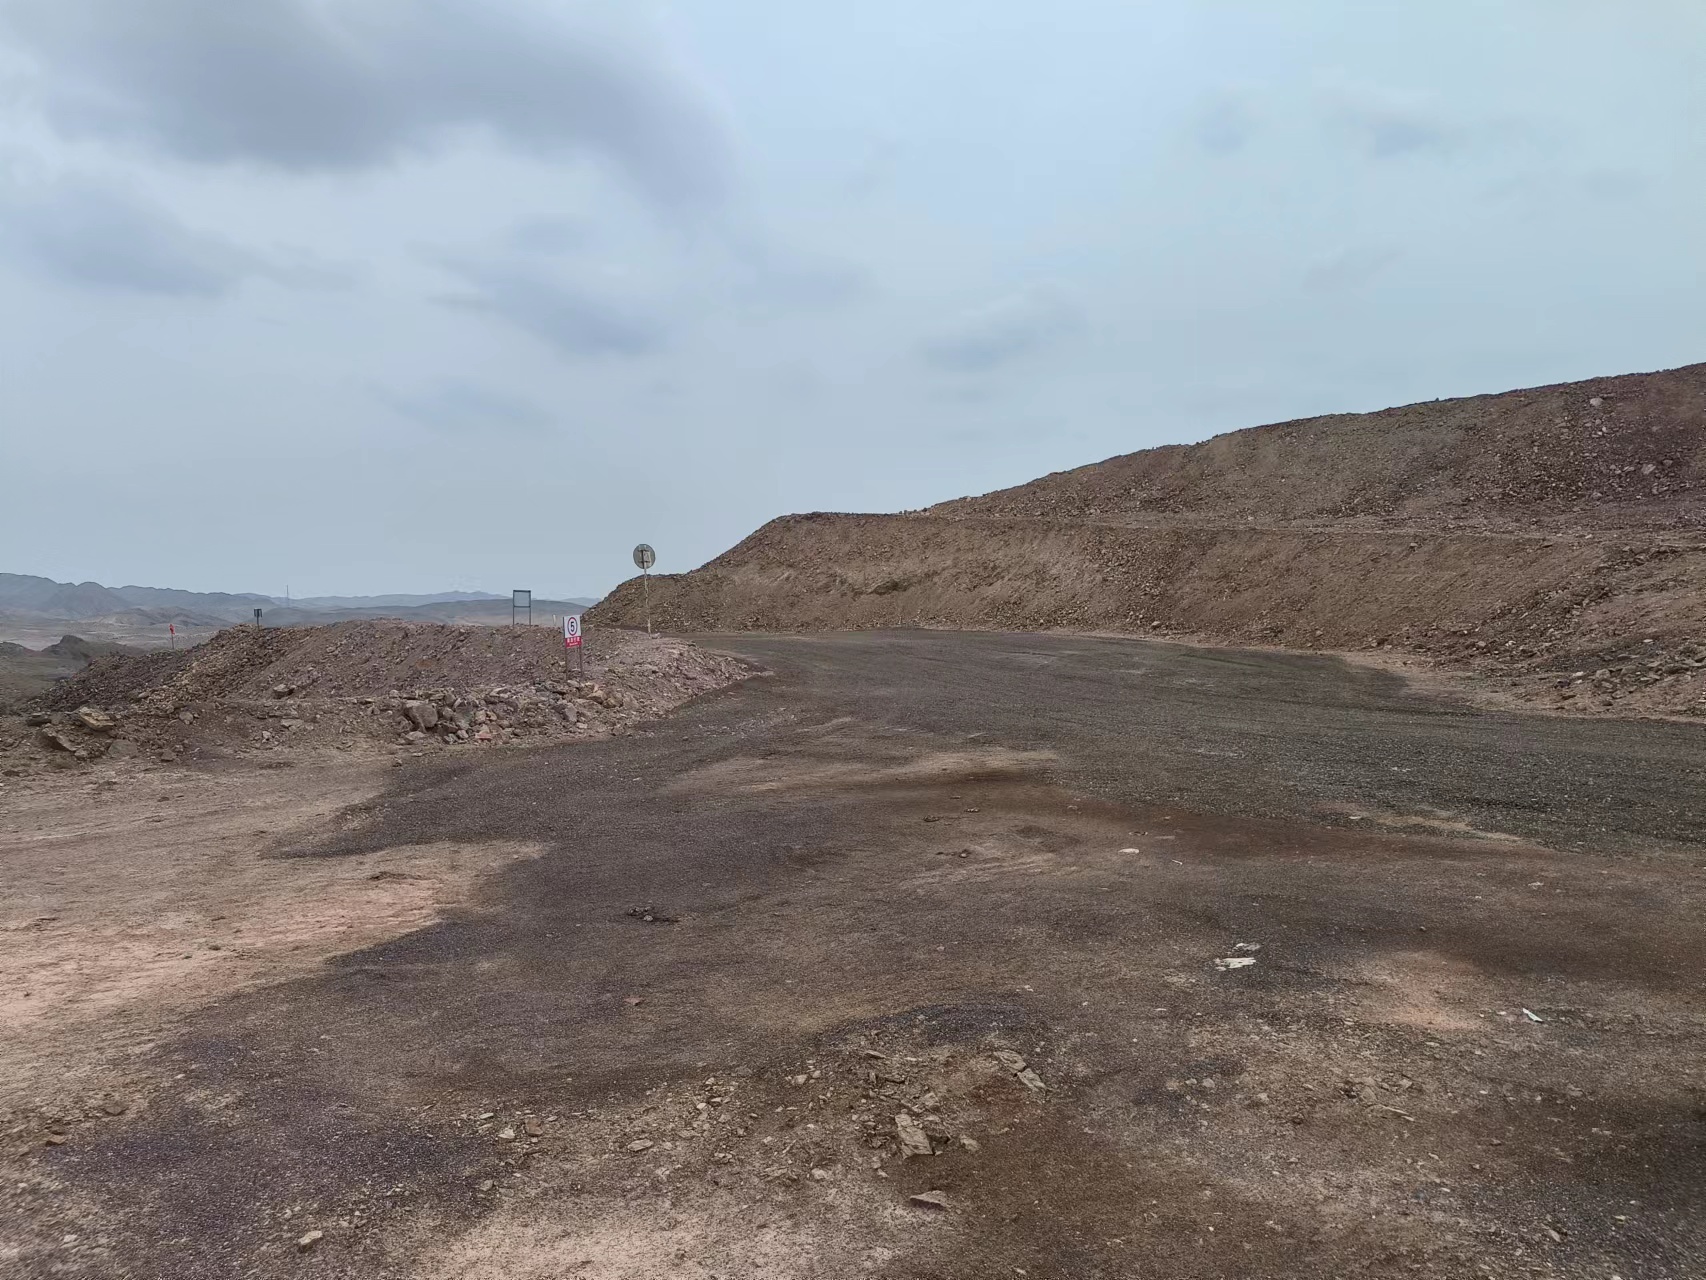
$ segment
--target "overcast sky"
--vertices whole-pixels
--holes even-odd
[[[904,510],[1113,455],[1271,420],[1706,361],[1706,7],[1697,0],[878,0],[682,0],[668,4],[491,0],[0,0],[0,569],[117,583],[310,594],[528,586],[544,594],[599,594],[629,575],[632,544],[653,542],[662,572],[696,567],[774,515],[798,510]]]

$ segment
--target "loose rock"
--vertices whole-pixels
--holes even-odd
[[[902,1113],[894,1117],[902,1158],[914,1156],[927,1156],[935,1154],[930,1139],[919,1123],[910,1114]]]
[[[77,753],[79,749],[76,744],[61,731],[53,728],[44,728],[39,729],[38,739],[43,745],[51,750],[55,750],[73,754]]]

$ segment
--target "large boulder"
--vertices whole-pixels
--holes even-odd
[[[423,700],[412,700],[404,703],[402,711],[416,729],[424,732],[436,727],[439,717],[438,709],[430,702]]]

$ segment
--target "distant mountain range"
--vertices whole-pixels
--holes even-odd
[[[486,613],[498,604],[507,604],[509,596],[479,591],[292,599],[288,602],[258,593],[203,592],[140,586],[108,587],[95,582],[65,583],[40,576],[0,573],[0,612],[66,620],[121,619],[137,622],[178,622],[195,625],[218,625],[249,620],[258,606],[269,614],[286,611],[292,621],[312,613],[333,616],[374,616],[376,611],[431,609],[444,614],[446,606],[473,605],[473,612]],[[563,601],[535,600],[536,612],[591,606],[594,600],[575,598]]]
[[[115,615],[133,609],[164,610],[183,609],[199,613],[216,611],[236,616],[273,603],[270,597],[252,594],[208,593],[135,586],[112,588],[90,581],[76,584],[59,582],[39,576],[0,573],[0,609],[74,619]]]
[[[331,596],[279,599],[275,598],[274,602],[298,608],[317,609],[373,608],[378,607],[409,607],[432,604],[492,600],[508,600],[510,596],[478,591],[429,594],[404,594],[361,596]]]

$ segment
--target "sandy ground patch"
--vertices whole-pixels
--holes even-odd
[[[8,888],[0,908],[0,1073],[7,1101],[80,1087],[108,1072],[115,1057],[150,1045],[177,1016],[238,991],[310,972],[324,960],[415,929],[466,900],[471,886],[494,867],[537,853],[528,844],[436,842],[382,850],[347,859],[284,858],[293,838],[336,822],[339,813],[376,795],[389,770],[377,765],[197,773],[116,768],[60,775],[13,787],[0,822],[0,871]]]

